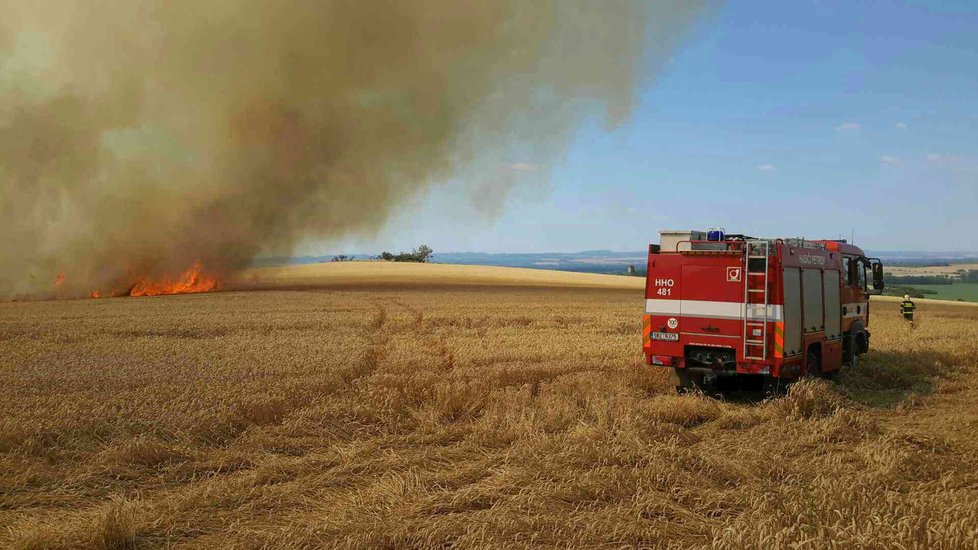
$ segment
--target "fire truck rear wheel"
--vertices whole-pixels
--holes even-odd
[[[850,336],[850,350],[848,354],[844,357],[846,366],[850,368],[854,368],[858,366],[860,354],[857,347],[857,341],[854,336]]]

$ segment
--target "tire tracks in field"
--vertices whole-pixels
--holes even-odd
[[[370,341],[368,349],[364,356],[362,361],[345,380],[348,384],[352,385],[357,381],[369,377],[381,367],[386,355],[385,328],[388,324],[388,310],[378,298],[375,308],[375,314],[368,322],[366,326],[370,331],[369,339]]]
[[[449,346],[446,338],[442,335],[436,332],[432,324],[425,319],[423,310],[395,299],[390,302],[394,304],[408,312],[413,316],[413,323],[411,327],[426,346],[433,350],[437,355],[441,364],[442,369],[447,372],[454,370],[456,366],[456,361],[454,353]]]
[[[139,487],[138,496],[133,496],[135,485],[120,479],[88,502],[74,507],[69,532],[81,532],[102,521],[106,508],[102,501],[107,496],[125,495],[124,505],[141,514],[162,521],[163,527],[146,529],[145,537],[161,536],[165,529],[193,524],[186,510],[186,502],[206,501],[212,494],[228,494],[243,500],[258,490],[295,483],[301,479],[318,480],[326,471],[334,478],[323,491],[310,491],[306,498],[328,494],[350,495],[371,486],[387,484],[390,476],[406,476],[407,469],[420,467],[433,452],[446,455],[445,465],[468,452],[452,432],[429,442],[422,452],[417,451],[416,435],[385,436],[357,441],[338,436],[326,446],[297,442],[299,454],[282,454],[281,448],[291,448],[288,433],[277,431],[283,421],[316,404],[312,400],[286,408],[273,421],[262,423],[247,421],[217,443],[203,446],[183,463],[160,462],[160,485]],[[359,386],[385,365],[392,351],[390,336],[397,330],[419,339],[426,347],[437,353],[446,369],[454,367],[454,356],[443,337],[438,336],[422,310],[399,301],[377,296],[363,304],[358,322],[362,348],[339,373],[342,385],[330,384],[327,393],[359,392]],[[262,447],[262,441],[254,443],[260,448],[250,448],[244,437],[254,426],[284,439],[285,447]],[[108,473],[101,467],[84,479],[92,483],[103,483]],[[406,452],[405,464],[390,464],[390,456],[381,452]],[[51,521],[70,521],[56,509],[49,512]],[[299,497],[286,505],[291,509],[300,509],[303,503]],[[362,457],[364,464],[348,465],[348,457]],[[258,396],[254,405],[261,410],[266,401]],[[24,533],[31,533],[31,525],[24,524]],[[192,542],[202,535],[188,536]]]

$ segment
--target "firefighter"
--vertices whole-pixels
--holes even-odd
[[[909,321],[913,327],[914,317],[914,312],[916,308],[915,304],[910,298],[909,294],[906,294],[901,305],[901,310],[905,320]]]

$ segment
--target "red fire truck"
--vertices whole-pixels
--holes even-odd
[[[683,391],[707,384],[719,376],[740,375],[764,376],[770,390],[778,388],[782,383],[807,375],[828,375],[846,364],[852,364],[869,349],[869,295],[883,292],[883,266],[879,259],[866,257],[861,249],[842,240],[820,240],[755,238],[714,231],[662,231],[659,245],[649,245],[643,344],[646,364],[672,368],[677,389]]]

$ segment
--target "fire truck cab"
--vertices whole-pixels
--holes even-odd
[[[714,231],[661,231],[660,244],[649,246],[643,338],[645,364],[673,369],[676,388],[682,391],[701,386],[720,376],[748,375],[763,376],[772,384],[805,376],[829,375],[845,364],[854,364],[869,348],[870,295],[883,292],[883,263],[843,240],[811,240],[788,238],[757,238]]]

